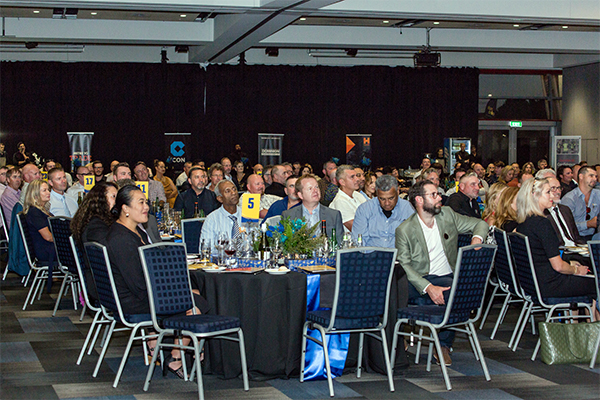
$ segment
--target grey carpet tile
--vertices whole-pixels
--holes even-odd
[[[11,381],[18,380],[29,379],[32,377],[28,374],[39,372],[46,372],[43,367],[39,361],[34,361],[32,362],[16,362],[8,363],[4,362],[0,363],[0,375],[2,378],[3,384]]]
[[[34,362],[38,362],[39,361],[34,350],[29,342],[2,342],[0,345],[0,363]]]
[[[78,331],[71,322],[69,318],[61,317],[51,317],[47,318],[19,318],[19,322],[25,333],[41,333],[64,332]]]
[[[14,333],[20,334],[24,332],[18,320],[12,312],[2,312],[0,315],[0,319],[2,322],[1,326],[0,337],[7,334]]]
[[[557,386],[557,384],[530,374],[522,373],[524,374],[512,374],[496,375],[491,377],[491,381],[486,381],[483,376],[478,377],[464,376],[451,377],[450,379],[453,391],[471,390],[475,389],[482,390],[497,388],[502,389],[509,387],[517,388],[528,387],[543,387],[548,388]],[[443,378],[440,373],[439,378],[427,377],[429,378],[410,378],[409,381],[431,392],[442,392],[447,390]]]
[[[522,398],[510,394],[502,390],[498,389],[490,389],[488,390],[474,390],[454,391],[440,392],[436,394],[443,399],[450,400],[518,400]]]
[[[231,400],[241,399],[248,400],[263,400],[267,399],[272,400],[287,400],[291,399],[278,390],[272,387],[251,388],[250,391],[246,392],[241,387],[237,390],[210,390],[205,389],[205,400],[212,400],[216,399]],[[165,399],[165,393],[163,392],[153,393],[151,387],[148,392],[143,392],[140,394],[135,395],[136,400],[161,400]],[[173,393],[168,396],[169,400],[188,400],[197,398],[198,394],[196,385],[196,390],[192,391]]]
[[[391,400],[404,399],[402,400],[422,399],[433,400],[440,399],[439,395],[430,392],[413,384],[405,379],[394,379],[395,392],[390,392],[386,381],[382,383],[380,382],[362,382],[360,378],[354,382],[346,382],[345,385],[352,389],[366,399]]]
[[[287,380],[276,379],[268,381],[268,383],[280,391],[291,399],[296,400],[303,400],[322,399],[329,398],[329,390],[327,380],[319,380],[301,383],[298,379],[291,379]],[[344,384],[334,380],[333,385],[336,398],[353,398],[362,397],[361,395]],[[382,387],[388,383],[382,383]]]
[[[11,386],[2,384],[0,391],[0,397],[3,400],[50,400],[59,399],[52,386],[46,385],[47,386],[25,387],[11,387]]]
[[[599,383],[594,384],[561,385],[554,387],[552,391],[543,390],[543,388],[537,387],[524,387],[517,390],[510,388],[504,388],[505,391],[526,400],[534,400],[538,399],[551,400],[578,399],[596,399],[600,398],[600,393]]]

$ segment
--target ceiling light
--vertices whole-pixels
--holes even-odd
[[[385,24],[387,24],[391,21],[387,20],[384,20],[383,23]]]
[[[187,15],[185,14],[181,14],[180,17],[183,18],[187,17]]]
[[[490,93],[489,92],[488,97],[492,97],[492,94]]]
[[[436,21],[432,23],[435,25],[439,25],[441,23]]]
[[[513,27],[518,27],[521,25],[517,24],[513,24]]]
[[[300,18],[300,21],[306,21],[306,19],[307,18],[304,17]]]
[[[91,12],[91,15],[95,16],[96,15],[99,13],[95,12]]]
[[[38,10],[33,10],[34,15],[35,14],[39,14],[41,12]]]
[[[564,29],[568,29],[568,27],[569,26],[565,25],[561,27]]]

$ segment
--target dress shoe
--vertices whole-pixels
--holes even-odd
[[[450,349],[447,347],[443,346],[441,347],[442,357],[446,366],[451,366],[452,364],[452,360],[450,356]],[[437,351],[434,355],[437,364],[440,365],[439,357],[438,356]]]

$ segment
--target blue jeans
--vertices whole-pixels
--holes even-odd
[[[408,289],[409,290],[408,299],[409,304],[422,305],[431,305],[435,304],[431,299],[428,294],[419,293],[415,287],[409,282]],[[423,278],[430,282],[433,286],[452,287],[453,275],[454,274],[444,275],[445,276],[427,275],[423,276]],[[445,329],[441,329],[438,333],[441,346],[450,348],[452,346],[455,336],[455,331]],[[444,296],[445,304],[447,304],[451,290],[449,289],[444,292]]]

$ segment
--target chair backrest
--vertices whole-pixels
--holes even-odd
[[[105,309],[112,312],[114,318],[119,320],[127,325],[126,321],[123,314],[117,292],[115,286],[109,259],[106,247],[94,242],[89,243],[85,243],[84,247],[96,285],[101,306]]]
[[[267,218],[265,221],[265,223],[270,226],[274,226],[278,225],[282,218],[281,214]]]
[[[5,237],[8,242],[9,238],[9,227],[10,221],[7,222],[7,220],[4,214],[3,208],[4,207],[0,206],[0,217],[2,222],[2,226]]]
[[[70,244],[69,238],[71,235],[70,225],[71,219],[66,217],[50,217],[48,219],[51,232],[54,240],[54,244],[59,264],[60,265],[67,268],[70,273],[75,276],[79,276],[73,251]]]
[[[469,246],[471,243],[472,238],[472,234],[468,233],[462,233],[458,235],[458,240],[457,242],[458,248],[466,246]]]
[[[75,256],[74,259],[78,274],[82,283],[81,287],[84,295],[84,299],[86,304],[89,309],[95,312],[100,309],[93,304],[89,297],[87,288],[88,286],[86,271],[88,270],[87,261],[85,257],[83,249],[77,244],[73,236],[69,236],[69,241],[72,251]]]
[[[494,228],[494,237],[497,244],[497,251],[495,257],[495,263],[496,271],[499,281],[503,283],[503,289],[506,288],[510,293],[519,297],[522,297],[520,286],[514,268],[512,256],[506,232],[498,228]]]
[[[31,268],[36,268],[36,261],[34,249],[33,240],[31,237],[26,219],[26,215],[21,212],[17,214],[17,222],[19,229],[23,242],[27,260]]]
[[[591,260],[593,268],[594,276],[596,282],[597,294],[597,301],[600,301],[600,244],[600,240],[596,240],[592,241],[588,241],[588,246]]]
[[[509,239],[511,250],[514,258],[515,268],[521,288],[525,297],[530,299],[535,304],[540,304],[541,297],[537,283],[533,261],[531,254],[528,237],[517,232],[512,232],[507,235]]]
[[[201,234],[202,227],[206,218],[190,218],[181,220],[182,228],[182,240],[186,247],[187,252],[191,254],[196,254],[200,252],[199,246],[199,242]]]
[[[377,316],[381,316],[383,327],[387,322],[387,314],[391,282],[397,253],[396,249],[369,247],[362,247],[342,250],[337,251],[336,268],[336,282],[330,327],[335,327],[335,318],[361,318]]]
[[[497,247],[496,245],[484,244],[477,244],[458,248],[457,264],[454,273],[454,277],[448,302],[446,308],[443,324],[448,324],[463,323],[471,319],[471,314],[473,310],[477,310],[477,314],[471,321],[477,320],[480,316],[486,288]]]
[[[165,316],[183,313],[194,308],[189,272],[187,262],[185,245],[178,243],[158,243],[139,247],[138,249],[142,263],[149,299],[151,314],[154,321],[157,315]],[[155,327],[159,324],[155,320]]]

